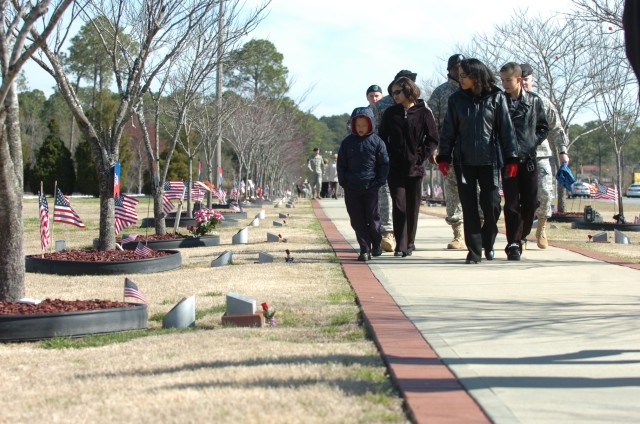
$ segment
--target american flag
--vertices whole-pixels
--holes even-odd
[[[140,300],[145,303],[147,303],[146,297],[138,288],[136,284],[129,279],[125,277],[124,292],[124,297],[132,297]]]
[[[123,245],[127,243],[133,242],[137,239],[138,235],[139,234],[133,233],[131,234],[129,234],[122,238],[121,243]]]
[[[115,206],[114,205],[115,217],[115,233],[118,234],[125,228],[131,225],[135,225],[137,222],[138,216],[135,208],[139,201],[139,200],[130,196],[123,194],[114,198]]]
[[[191,194],[193,200],[201,202],[204,198],[206,192],[211,190],[203,183],[198,181],[194,182],[192,182],[192,190]],[[185,192],[185,196],[186,198],[186,194]]]
[[[238,189],[235,187],[233,187],[231,191],[230,198],[233,199],[237,199],[238,193]]]
[[[179,199],[179,200],[183,198],[183,194],[185,191],[185,186],[183,181],[175,180],[165,182],[163,187],[165,196],[169,199]]]
[[[39,201],[40,223],[41,246],[43,251],[46,251],[49,243],[50,234],[49,217],[48,215],[49,211],[48,205],[45,194],[38,193]]]
[[[215,193],[218,199],[220,204],[224,204],[225,202],[227,193],[226,192],[223,188],[219,188]]]
[[[598,183],[594,183],[593,186],[596,189],[592,191],[593,198],[598,199],[602,199],[616,201],[618,198],[618,191],[616,186],[612,187],[608,187],[604,185]]]
[[[163,211],[166,215],[167,214],[173,210],[174,206],[170,199],[167,197],[166,193],[163,193],[163,199],[162,197],[163,205]]]
[[[147,246],[145,246],[142,242],[138,242],[138,243],[135,250],[134,249],[134,253],[140,256],[146,257],[154,255],[153,254],[153,250]]]
[[[77,213],[72,208],[67,197],[63,195],[62,191],[57,187],[54,208],[54,222],[58,222],[71,224],[81,228],[85,228],[85,224],[81,220]]]

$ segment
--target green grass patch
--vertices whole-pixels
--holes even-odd
[[[166,299],[160,302],[161,305],[172,305],[178,302],[174,301],[176,300],[170,299]]]
[[[354,303],[356,297],[354,292],[350,288],[347,288],[331,293],[327,296],[330,303],[335,304],[350,303]]]
[[[223,292],[217,291],[210,291],[212,292],[207,292],[203,294],[203,296],[214,297],[223,296],[224,294]]]
[[[226,306],[227,305],[223,304],[221,305],[217,305],[206,309],[200,310],[196,310],[196,320],[200,319],[206,316],[211,314],[224,313],[226,310]]]
[[[148,318],[149,321],[160,322],[161,322],[166,314],[167,313],[161,312],[159,312],[154,314]]]
[[[347,310],[339,313],[331,317],[330,322],[330,326],[340,326],[348,324],[354,322],[357,315],[356,311]]]
[[[142,329],[105,334],[91,335],[79,338],[65,337],[57,337],[39,342],[39,346],[45,349],[63,349],[72,348],[77,349],[91,347],[99,347],[119,343],[124,343],[142,337],[172,333],[185,330],[167,329],[156,329],[150,330]]]
[[[361,380],[372,381],[370,382],[380,383],[384,382],[388,379],[386,375],[382,373],[380,369],[374,369],[365,367],[363,368],[359,368],[351,371],[351,376],[356,379]]]

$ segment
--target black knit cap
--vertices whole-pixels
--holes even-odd
[[[459,63],[466,58],[461,54],[456,54],[451,56],[450,56],[447,63],[447,71],[455,65]]]
[[[533,71],[530,65],[526,63],[520,65],[522,72],[522,77],[525,78],[531,75],[533,75]]]
[[[417,75],[417,73],[414,73],[408,70],[402,70],[398,72],[394,78],[394,80],[397,80],[398,78],[405,77],[410,79],[414,82],[415,82]]]
[[[372,92],[378,92],[382,93],[382,89],[377,85],[372,85],[367,89],[366,93],[367,95]]]

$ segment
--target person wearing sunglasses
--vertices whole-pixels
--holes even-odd
[[[389,157],[390,168],[387,181],[391,192],[393,227],[396,244],[394,256],[410,256],[415,249],[415,239],[422,193],[422,183],[425,173],[424,162],[428,159],[435,164],[435,154],[438,144],[438,132],[433,113],[424,100],[420,99],[420,90],[412,79],[401,75],[388,86],[388,91],[395,104],[385,110],[381,120],[379,134],[386,146]]]
[[[501,212],[499,189],[499,180],[500,168],[505,167],[508,177],[514,177],[517,172],[518,152],[515,131],[509,115],[506,96],[495,84],[495,78],[489,69],[479,59],[462,59],[459,71],[460,90],[449,96],[447,111],[440,135],[439,152],[437,158],[438,166],[443,175],[447,176],[452,163],[455,170],[458,190],[463,212],[464,237],[468,252],[466,259],[467,264],[481,263],[482,249],[487,260],[493,260],[494,256],[493,248],[498,231],[497,222]],[[478,196],[484,218],[482,226],[478,209]]]

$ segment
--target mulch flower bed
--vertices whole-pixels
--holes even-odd
[[[143,257],[137,254],[132,250],[123,250],[125,251],[115,250],[102,251],[96,250],[69,250],[65,251],[45,253],[43,258],[51,260],[61,260],[87,262],[108,262],[129,261],[161,257],[169,255],[169,253],[162,251],[153,251],[147,256]],[[34,257],[38,257],[38,255],[34,255]]]
[[[159,240],[170,240],[188,238],[194,238],[194,236],[181,234],[180,233],[172,234],[167,233],[162,235],[154,234],[146,235],[138,235],[134,241],[143,241],[148,240],[146,241]],[[122,239],[117,239],[118,243],[120,243]]]
[[[552,217],[582,217],[584,213],[580,212],[554,212],[552,215]]]
[[[23,315],[71,312],[104,309],[132,307],[134,304],[116,301],[93,299],[95,300],[78,300],[72,301],[56,299],[46,299],[38,304],[34,304],[14,302],[0,302],[0,315]]]

